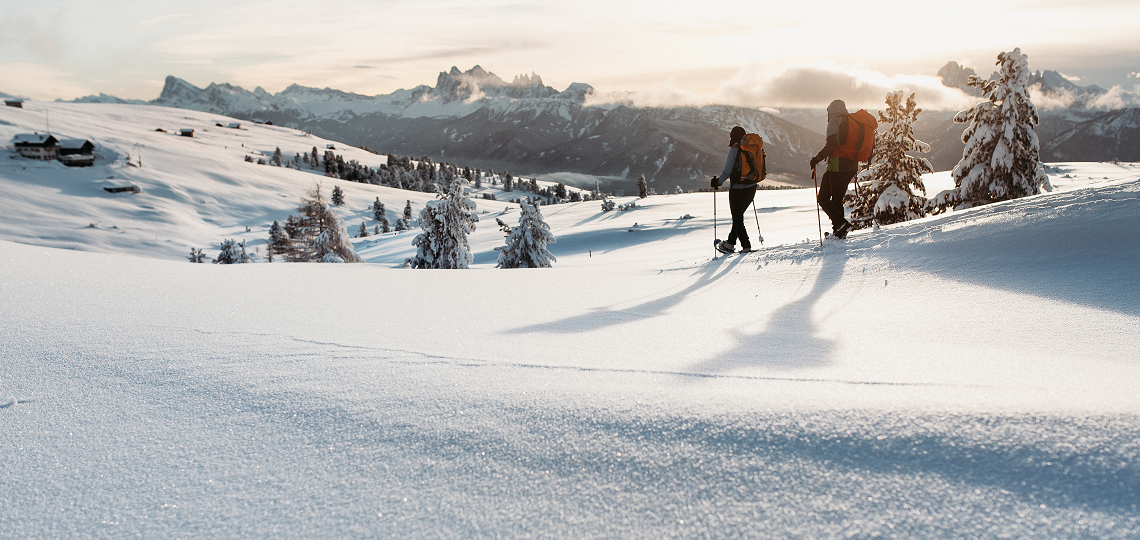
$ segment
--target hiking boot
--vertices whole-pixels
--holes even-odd
[[[721,252],[727,254],[731,254],[735,252],[735,244],[730,244],[725,241],[721,241],[720,243],[716,245],[716,249]]]
[[[836,229],[834,234],[837,238],[842,239],[846,238],[847,234],[852,229],[853,225],[845,219],[843,223]]]

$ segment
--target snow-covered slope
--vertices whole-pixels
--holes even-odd
[[[247,164],[213,128],[194,140],[124,131],[117,139],[95,127],[190,123],[193,113],[118,105],[74,105],[51,116],[70,128],[89,127],[113,149],[143,140],[143,168],[120,167],[114,179],[100,178],[112,159],[65,183],[71,170],[4,164],[0,176],[6,211],[0,244],[0,484],[0,525],[12,537],[685,537],[1131,538],[1140,534],[1140,362],[1140,283],[1134,277],[1140,238],[1127,232],[1140,220],[1140,166],[1055,163],[1049,171],[1057,192],[854,234],[818,248],[811,190],[761,192],[756,205],[766,249],[751,255],[713,257],[711,239],[726,232],[727,199],[721,192],[714,224],[712,193],[649,197],[632,211],[601,213],[596,202],[542,207],[556,237],[554,269],[493,270],[488,256],[502,236],[491,223],[507,204],[477,201],[489,214],[474,236],[476,269],[427,271],[393,268],[410,248],[410,235],[360,239],[357,247],[372,264],[189,264],[138,243],[167,227],[207,237],[234,235],[293,205],[313,175]],[[304,134],[259,126],[225,135],[262,151]],[[411,193],[344,183],[351,207],[381,196],[391,210]],[[145,186],[141,195],[108,198],[89,188],[125,179]],[[109,216],[138,230],[50,226]],[[945,187],[947,172],[926,178],[931,192]]]

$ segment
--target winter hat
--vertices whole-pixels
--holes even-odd
[[[730,132],[730,146],[737,144],[744,137],[746,133],[745,129],[739,126],[735,126]]]
[[[842,100],[837,99],[830,103],[827,108],[827,112],[829,115],[836,116],[845,115],[849,114],[845,104]]]

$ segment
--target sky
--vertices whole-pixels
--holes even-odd
[[[1119,86],[1131,92],[1140,84],[1140,37],[1132,26],[1140,15],[1140,2],[1121,0],[971,0],[915,3],[891,0],[848,2],[713,2],[580,0],[575,2],[335,0],[319,3],[287,1],[136,1],[0,0],[0,92],[36,99],[70,99],[100,93],[148,101],[157,97],[168,74],[203,87],[214,81],[277,92],[293,83],[373,95],[434,83],[439,72],[479,65],[507,80],[518,74],[538,73],[546,84],[561,90],[575,81],[591,84],[601,92],[635,92],[643,104],[720,103],[760,107],[822,106],[835,97],[867,101],[895,89],[913,89],[927,108],[955,108],[962,95],[944,91],[934,76],[951,59],[988,75],[1000,52],[1021,48],[1033,70],[1057,70],[1079,85]]]

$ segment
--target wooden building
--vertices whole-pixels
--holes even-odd
[[[68,166],[72,167],[93,166],[95,157],[93,152],[95,147],[93,143],[86,139],[70,138],[66,139],[60,139],[58,145],[58,160]]]
[[[4,104],[9,107],[23,108],[23,99],[15,98],[11,99],[5,99]]]
[[[15,149],[19,155],[27,158],[47,161],[56,159],[58,155],[58,139],[49,134],[43,134],[36,133],[32,134],[18,134],[12,139]]]
[[[194,129],[188,128],[183,128],[179,131],[181,136],[186,137],[194,137]]]

